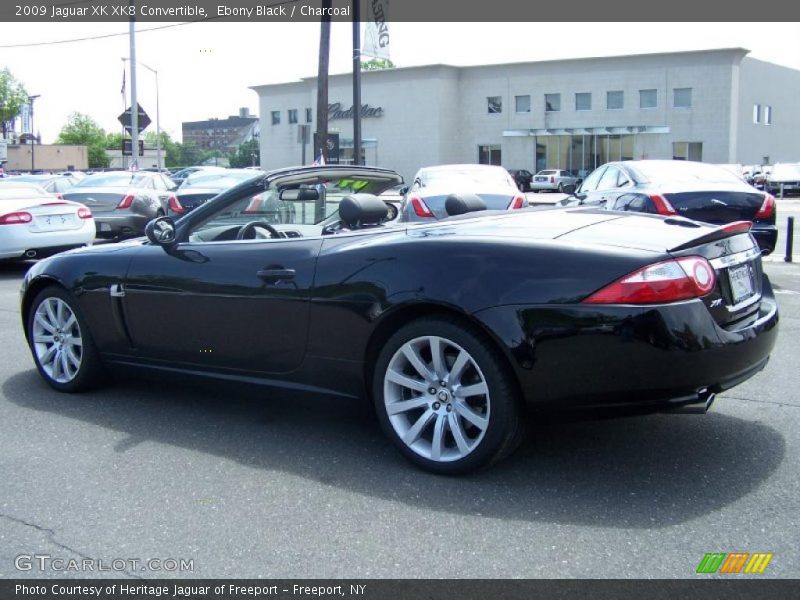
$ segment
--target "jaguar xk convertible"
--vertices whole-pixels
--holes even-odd
[[[766,365],[778,332],[778,308],[747,221],[718,227],[681,218],[582,208],[464,212],[481,208],[479,198],[461,194],[448,198],[448,213],[465,213],[432,223],[386,224],[387,207],[376,195],[403,182],[394,171],[365,167],[325,166],[284,169],[255,175],[176,221],[164,216],[148,223],[146,238],[63,253],[39,262],[28,271],[22,289],[22,320],[35,364],[46,383],[63,392],[77,392],[100,384],[115,366],[260,384],[328,397],[370,398],[384,431],[406,457],[425,469],[441,473],[464,473],[508,456],[522,437],[523,427],[539,410],[619,407],[636,411],[704,412],[717,393],[750,378]],[[280,222],[274,215],[290,203],[296,223]]]

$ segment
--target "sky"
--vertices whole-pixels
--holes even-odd
[[[399,67],[438,63],[470,65],[732,47],[749,48],[750,56],[800,70],[800,23],[391,23],[391,60]],[[249,86],[290,81],[316,75],[319,34],[319,24],[291,23],[229,23],[215,22],[189,24],[146,32],[165,23],[137,23],[136,48],[138,61],[158,71],[161,127],[177,140],[181,140],[181,122],[234,115],[242,106],[257,114],[258,98]],[[0,23],[0,68],[8,67],[14,76],[23,82],[29,94],[39,94],[35,105],[34,128],[41,133],[43,143],[53,142],[72,111],[90,115],[107,131],[121,131],[116,118],[124,109],[121,91],[124,64],[121,58],[129,56],[128,23]],[[330,73],[343,73],[352,71],[352,31],[350,23],[332,23]],[[156,124],[155,77],[148,69],[138,68],[138,100]],[[57,41],[106,34],[122,34],[109,38],[31,47],[7,47],[16,44]]]

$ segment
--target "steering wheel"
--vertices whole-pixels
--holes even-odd
[[[241,227],[237,233],[236,240],[251,239],[255,239],[255,228],[258,227],[267,230],[270,234],[270,238],[278,238],[282,237],[279,231],[276,229],[268,222],[259,220],[260,221],[251,221]]]

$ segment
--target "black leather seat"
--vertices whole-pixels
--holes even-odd
[[[471,212],[486,210],[487,207],[484,201],[477,195],[468,193],[461,193],[457,194],[451,194],[445,201],[445,211],[450,216],[460,215]]]

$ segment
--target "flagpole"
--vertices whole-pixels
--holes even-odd
[[[135,11],[131,10],[131,15],[129,25],[130,57],[131,85],[131,153],[132,159],[130,165],[131,168],[136,167],[138,170],[138,144],[139,134],[137,88],[136,87],[136,63],[135,30]],[[129,0],[129,5],[133,10],[134,6],[134,0]]]
[[[353,41],[353,165],[361,165],[361,54],[360,27],[360,0],[352,0],[353,14],[353,29],[352,33]]]

